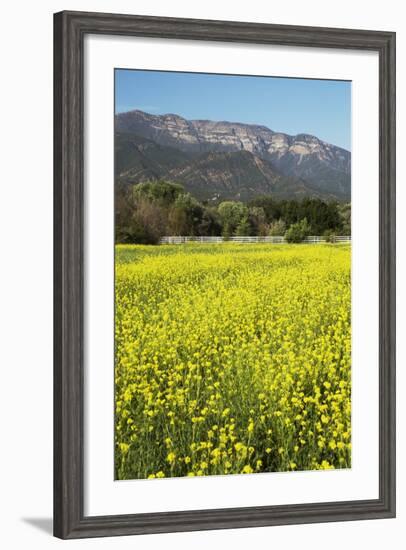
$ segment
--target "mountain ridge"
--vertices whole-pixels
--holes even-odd
[[[301,195],[323,197],[344,201],[349,201],[351,194],[351,152],[328,143],[311,134],[299,133],[294,136],[274,131],[263,125],[223,121],[213,121],[201,119],[189,120],[175,114],[155,115],[138,110],[115,115],[116,142],[134,139],[143,140],[152,148],[151,142],[157,146],[156,152],[149,157],[150,169],[146,171],[152,174],[152,178],[174,176],[187,187],[195,187],[195,194],[208,197],[231,198],[240,194],[236,187],[239,172],[246,177],[252,176],[259,186],[264,187],[259,172],[265,173],[270,192],[278,195],[297,196],[291,182],[297,178],[297,187]],[[230,164],[230,158],[224,155],[222,167],[220,156],[215,159],[216,171],[207,172],[207,162],[204,168],[207,174],[193,172],[193,166],[202,168],[201,164],[196,164],[196,157],[209,153],[236,153],[243,151],[251,153],[257,160],[247,156],[239,158],[239,162]],[[259,194],[259,190],[248,181],[244,181],[246,201]],[[225,188],[223,195],[218,193],[218,181],[232,180],[232,193]],[[166,157],[165,166],[155,167],[155,155]],[[283,192],[283,180],[289,178],[288,193]],[[135,158],[141,151],[133,149],[135,163],[144,161]],[[131,182],[143,181],[133,175]],[[124,173],[115,174],[124,182]],[[181,170],[182,163],[189,166]],[[280,183],[275,186],[276,179]]]

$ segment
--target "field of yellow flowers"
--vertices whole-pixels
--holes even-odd
[[[232,474],[350,467],[351,455],[350,429],[351,403],[350,245],[198,244],[156,246],[120,245],[116,246],[115,405],[115,474],[117,479],[151,478]]]

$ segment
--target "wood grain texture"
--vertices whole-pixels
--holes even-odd
[[[382,518],[395,517],[395,34],[390,32],[289,26],[248,23],[75,12],[62,12],[54,15],[54,535],[62,539],[184,531]],[[83,513],[83,407],[83,234],[83,37],[88,33],[180,39],[288,45],[294,46],[367,50],[379,52],[380,104],[380,219],[379,224],[380,266],[379,312],[380,316],[379,368],[380,378],[379,498],[375,500],[157,513],[94,517],[85,517]]]

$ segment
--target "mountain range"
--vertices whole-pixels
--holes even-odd
[[[199,200],[217,201],[228,199],[247,201],[261,195],[271,195],[278,199],[313,197],[329,200],[349,201],[351,196],[351,152],[308,134],[290,135],[274,131],[264,126],[234,122],[201,120],[188,120],[176,114],[154,115],[138,110],[115,115],[115,171],[116,181],[125,184],[133,184],[148,180],[163,179],[180,183]]]

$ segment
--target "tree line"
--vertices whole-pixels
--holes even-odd
[[[247,203],[229,200],[214,204],[207,202],[200,202],[183,188],[180,184],[166,181],[149,181],[131,186],[120,184],[115,185],[115,238],[117,243],[157,244],[163,235],[206,236],[215,236],[222,235],[225,239],[234,236],[285,236],[288,242],[299,242],[309,235],[324,235],[332,239],[337,235],[349,235],[351,228],[351,208],[349,203],[328,202],[314,198],[305,198],[301,200],[276,200],[271,196],[260,196]]]

